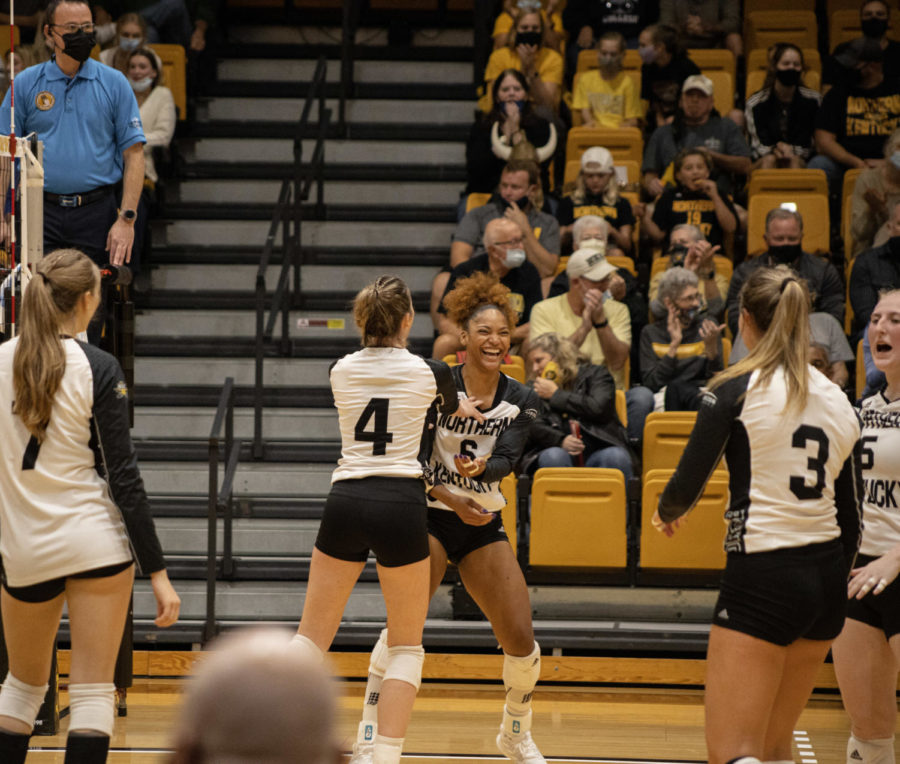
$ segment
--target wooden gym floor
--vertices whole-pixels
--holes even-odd
[[[534,735],[548,761],[567,763],[580,761],[641,763],[698,762],[705,761],[702,691],[696,688],[570,687],[550,684],[539,686],[534,703]],[[417,700],[405,748],[404,763],[428,764],[476,761],[488,763],[508,761],[498,756],[494,744],[503,698],[501,685],[425,682]],[[169,735],[186,678],[137,678],[128,695],[129,716],[117,720],[109,758],[110,764],[161,764],[166,761]],[[797,764],[844,764],[848,723],[837,695],[817,692],[802,716],[795,736]],[[365,686],[361,681],[344,681],[341,686],[339,731],[346,750],[354,740]],[[62,764],[67,718],[63,719],[61,734],[51,737],[33,737],[27,764]],[[65,689],[59,697],[62,709],[68,704]]]

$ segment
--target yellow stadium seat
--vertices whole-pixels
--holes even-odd
[[[782,193],[786,194],[801,193],[828,194],[827,178],[823,170],[815,169],[758,169],[752,173],[748,186],[748,198],[760,193]]]
[[[754,0],[743,3],[745,24],[749,11],[772,11],[785,10],[784,0]],[[790,6],[805,11],[815,11],[815,0],[798,0]]]
[[[150,46],[161,59],[163,66],[163,84],[171,90],[178,114],[177,115],[179,121],[187,120],[186,58],[184,49],[181,45],[173,44],[154,44]]]
[[[769,48],[757,48],[750,51],[747,56],[747,68],[748,78],[750,73],[760,70],[764,72],[768,69]],[[816,72],[821,79],[822,66],[820,54],[816,47],[810,48],[801,48],[804,62],[808,72]],[[750,88],[748,79],[747,94],[751,94],[755,91]],[[807,80],[807,87],[813,87],[808,84],[809,80]],[[751,4],[747,3],[748,8]]]
[[[627,427],[627,401],[624,390],[615,390],[615,402],[616,412],[621,423],[625,427]]]
[[[467,198],[466,205],[466,211],[467,213],[476,208],[487,204],[491,197],[491,193],[470,193]]]
[[[826,0],[826,5],[825,9],[827,18],[830,18],[832,13],[838,10],[852,10],[858,14],[860,7],[860,3],[856,0]]]
[[[621,159],[641,162],[643,153],[643,142],[641,133],[638,128],[595,128],[577,127],[569,130],[566,149],[566,162],[579,159],[586,149],[596,146],[601,146],[608,149],[616,161]]]
[[[517,481],[515,475],[511,473],[501,480],[500,487],[501,492],[507,503],[501,511],[501,516],[504,529],[505,529],[514,553],[517,551]]]
[[[500,371],[510,377],[523,384],[525,383],[526,377],[524,367],[516,364],[501,364]]]
[[[860,339],[857,344],[856,355],[856,399],[860,398],[865,390],[866,382],[865,362],[864,353],[864,340]]]
[[[748,97],[757,92],[763,88],[766,71],[757,69],[748,72],[746,79],[746,92]],[[820,91],[821,77],[819,71],[809,70],[803,75],[802,85],[813,90]]]
[[[535,473],[531,495],[530,565],[534,567],[596,569],[603,568],[625,568],[627,563],[627,497],[624,476],[620,470],[593,468],[543,468]]]
[[[790,42],[801,48],[816,48],[818,44],[818,28],[815,13],[811,11],[795,10],[752,10],[747,15],[744,31],[745,49],[766,48],[778,42]]]
[[[518,355],[509,355],[511,365],[516,365],[525,370],[525,361],[523,357]]]
[[[631,257],[624,255],[611,255],[607,256],[608,263],[609,262],[617,268],[623,268],[629,272],[633,276],[637,277],[636,267],[634,261]]]
[[[715,269],[718,274],[723,276],[730,281],[733,274],[733,264],[727,257],[719,255],[714,255],[713,260]],[[669,266],[670,258],[667,254],[654,259],[652,263],[650,276],[651,280],[658,274],[664,272]]]
[[[721,116],[726,116],[734,107],[734,78],[728,71],[722,70],[704,70],[703,74],[709,78],[713,83],[713,92],[714,106]],[[730,51],[723,51],[730,56]]]
[[[696,421],[696,412],[653,412],[648,415],[644,425],[642,467],[644,476],[652,469],[675,469]]]
[[[829,234],[830,230],[828,196],[819,194],[784,193],[760,193],[750,197],[748,208],[748,242],[747,246],[748,256],[757,255],[767,250],[763,237],[765,230],[765,219],[769,211],[786,203],[795,204],[804,221],[802,245],[804,251],[812,253],[827,253],[830,247]]]
[[[700,68],[703,73],[708,75],[709,71],[724,71],[729,73],[733,83],[736,77],[736,66],[734,56],[728,49],[722,49],[712,48],[710,49],[687,49],[687,56]]]
[[[722,350],[722,354],[723,368],[727,368],[730,361],[730,355],[732,348],[732,341],[726,336],[721,336]]]
[[[680,526],[672,539],[655,529],[651,521],[658,505],[659,498],[672,474],[673,470],[652,470],[649,474],[645,474],[642,485],[642,514],[639,565],[640,570],[666,569],[681,570],[720,570],[724,568],[726,557],[723,546],[727,525],[724,516],[728,508],[729,492],[727,473],[715,472],[707,483],[701,498],[688,515],[682,517]]]

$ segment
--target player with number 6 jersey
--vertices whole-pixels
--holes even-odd
[[[834,664],[843,702],[851,722],[846,761],[850,764],[891,764],[895,761],[894,736],[897,720],[896,688],[900,669],[900,577],[900,439],[900,289],[882,293],[872,313],[867,331],[874,364],[885,376],[885,386],[862,402],[862,468],[864,491],[864,526],[859,555],[848,586],[849,605],[844,628],[833,647]]]
[[[817,671],[845,621],[847,576],[857,551],[861,528],[860,429],[858,417],[840,389],[809,365],[808,292],[804,281],[788,268],[783,266],[757,269],[741,290],[740,327],[750,354],[714,378],[702,400],[695,427],[675,472],[660,498],[653,525],[670,537],[701,496],[706,482],[724,454],[730,475],[730,502],[725,543],[727,559],[709,638],[706,677],[706,735],[710,764],[791,761],[794,726],[810,694]]]
[[[301,622],[292,644],[318,661],[330,646],[339,627],[344,607],[371,551],[374,555],[386,606],[389,634],[382,657],[386,666],[378,723],[369,728],[368,742],[374,763],[398,764],[415,696],[420,685],[424,654],[422,636],[428,603],[429,563],[425,494],[426,484],[434,485],[426,469],[430,436],[436,414],[481,418],[476,401],[459,397],[446,364],[420,359],[405,348],[415,315],[409,290],[400,278],[384,275],[362,290],[354,301],[354,318],[362,336],[362,349],[334,363],[330,375],[342,436],[342,456],[334,473],[312,557]]]

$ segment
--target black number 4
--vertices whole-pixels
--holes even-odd
[[[386,444],[393,442],[393,434],[387,431],[389,399],[385,398],[372,398],[364,409],[356,423],[354,433],[356,441],[373,442],[372,455],[378,456],[386,454]],[[374,414],[374,428],[370,431],[365,431],[369,423]]]
[[[790,489],[798,499],[805,500],[821,498],[826,477],[825,472],[825,467],[829,454],[829,442],[826,434],[821,428],[808,425],[801,425],[792,435],[792,447],[796,448],[805,449],[808,442],[812,441],[819,445],[816,457],[809,457],[807,463],[809,470],[815,474],[816,481],[813,486],[807,485],[804,477],[792,475],[790,479]]]

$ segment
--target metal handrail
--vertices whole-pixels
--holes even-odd
[[[223,529],[224,533],[222,572],[225,577],[231,577],[234,570],[232,544],[232,534],[233,514],[232,510],[233,486],[242,443],[234,439],[234,377],[228,377],[224,382],[208,440],[209,474],[207,559],[206,615],[202,641],[206,642],[216,636],[216,583],[218,574],[217,532],[218,518],[221,511],[224,521]],[[224,446],[225,470],[221,485],[218,481],[220,444]],[[221,436],[223,425],[225,431],[223,444]]]
[[[361,3],[360,0],[343,0],[341,52],[341,81],[339,101],[338,122],[342,136],[347,134],[346,110],[346,100],[351,97],[354,85],[354,63],[353,50],[359,17]]]
[[[324,174],[325,144],[332,113],[325,105],[327,62],[324,56],[319,59],[295,132],[293,147],[294,161],[292,177],[283,181],[273,213],[257,271],[255,285],[256,328],[255,347],[254,404],[254,432],[252,452],[254,459],[262,459],[264,455],[262,425],[264,363],[268,345],[274,338],[276,322],[281,319],[281,331],[277,351],[281,356],[289,356],[292,350],[289,321],[291,308],[298,305],[301,291],[300,252],[303,206],[315,186],[315,216],[324,217]],[[271,299],[270,314],[266,317],[266,274],[280,229],[281,233],[283,259],[277,284]],[[315,143],[308,166],[303,167],[303,142],[314,102],[318,102],[318,119]]]

